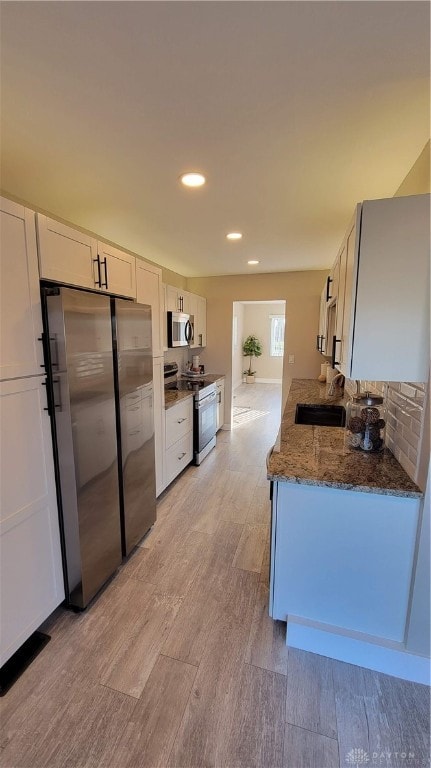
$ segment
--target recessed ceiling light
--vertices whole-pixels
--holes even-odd
[[[259,264],[259,261],[257,260],[249,260],[247,263],[250,265],[254,265]]]
[[[238,232],[230,232],[232,233],[228,233],[226,236],[227,239],[233,241],[242,239],[242,233]]]
[[[190,172],[181,175],[180,179],[183,185],[190,187],[199,187],[205,184],[206,180],[204,176],[200,173],[194,172]]]

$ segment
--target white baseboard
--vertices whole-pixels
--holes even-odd
[[[429,658],[408,652],[401,643],[386,643],[382,638],[375,638],[368,640],[352,635],[360,633],[344,633],[342,629],[329,631],[318,626],[312,626],[309,622],[294,618],[289,618],[287,622],[286,643],[289,647],[294,647],[341,661],[418,683],[430,685],[431,678]]]

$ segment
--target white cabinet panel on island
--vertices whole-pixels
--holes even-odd
[[[291,615],[339,628],[399,642],[404,640],[419,509],[419,499],[367,493],[290,483],[277,483],[275,507],[276,521],[276,537],[273,581],[274,587],[273,617],[284,620]]]

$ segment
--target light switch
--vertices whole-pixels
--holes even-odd
[[[294,364],[295,360],[295,358],[293,354],[292,355],[288,355],[288,363],[290,364]]]

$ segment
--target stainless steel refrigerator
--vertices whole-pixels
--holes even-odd
[[[129,553],[155,521],[155,480],[152,399],[151,308],[89,292],[62,287],[45,286],[42,290],[45,326],[44,343],[49,409],[51,414],[67,601],[73,607],[84,609],[120,564],[123,554]]]

